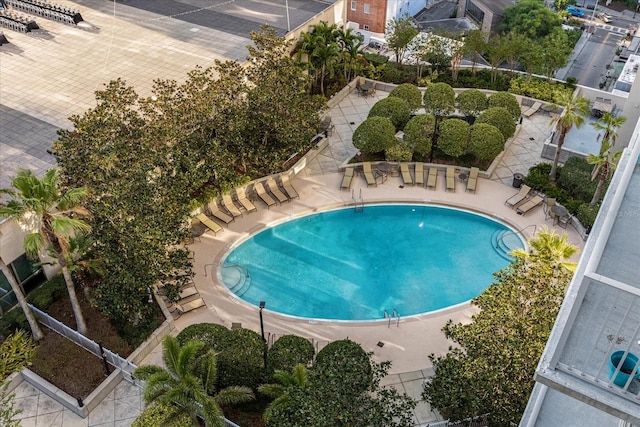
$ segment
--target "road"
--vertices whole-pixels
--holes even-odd
[[[622,34],[610,32],[599,27],[594,34],[592,34],[584,46],[581,53],[577,55],[571,64],[566,75],[567,77],[572,76],[577,78],[579,84],[590,87],[598,88],[600,83],[606,74],[607,70],[606,66],[612,62],[619,43],[623,36]]]

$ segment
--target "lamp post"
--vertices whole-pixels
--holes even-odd
[[[289,9],[288,0],[285,0],[286,13],[287,23],[287,32],[290,32],[291,30],[290,22]]]
[[[264,367],[266,370],[267,364],[267,345],[264,332],[263,313],[263,309],[265,308],[266,302],[264,301],[260,301],[259,306],[259,316],[260,322],[261,334],[264,344],[263,353]]]

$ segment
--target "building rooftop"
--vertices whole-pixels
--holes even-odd
[[[497,15],[502,16],[502,12],[506,7],[511,6],[517,3],[517,0],[474,0],[474,2],[483,5]]]
[[[623,69],[612,91],[613,94],[621,96],[628,97],[630,91],[639,69],[640,61],[640,55],[629,55],[628,59],[624,65]]]

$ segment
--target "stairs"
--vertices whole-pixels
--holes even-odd
[[[247,268],[238,264],[225,264],[221,269],[221,276],[223,282],[231,292],[240,297],[247,291],[251,284],[251,279],[250,274]]]
[[[492,234],[491,239],[492,246],[494,249],[500,256],[509,261],[513,259],[509,254],[512,250],[518,249],[523,247],[522,241],[520,239],[513,231],[509,230],[498,230]]]

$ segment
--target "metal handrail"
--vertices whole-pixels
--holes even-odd
[[[532,227],[534,228],[532,236],[536,233],[537,226],[536,224],[532,224],[525,227],[514,232],[515,231],[509,231],[505,233],[504,233],[497,239],[496,244],[496,250],[499,246],[498,245],[507,235],[511,235],[512,234],[517,236],[519,232],[520,233],[521,233],[528,228]]]
[[[400,315],[396,308],[394,308],[392,314],[392,316],[397,318],[396,325],[396,327],[399,327],[400,317]]]
[[[384,318],[387,319],[388,319],[388,328],[390,328],[391,316],[391,314],[390,316],[386,309],[384,309]]]

